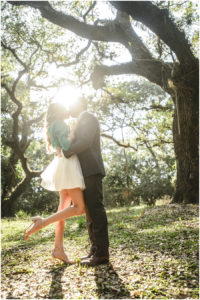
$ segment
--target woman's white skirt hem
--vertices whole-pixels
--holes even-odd
[[[61,157],[56,156],[43,172],[41,175],[42,180],[41,185],[43,187],[48,190],[53,191],[60,191],[64,189],[70,189],[79,188],[83,191],[85,189],[85,185],[80,163],[77,156],[73,155],[69,158],[65,158],[62,153]]]

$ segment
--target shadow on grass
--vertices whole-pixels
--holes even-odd
[[[24,242],[20,244],[16,245],[13,246],[7,249],[2,249],[1,254],[2,254],[2,258],[7,255],[11,255],[15,253],[15,254],[20,251],[25,250],[23,251],[29,250],[33,248],[39,244],[40,245],[51,241],[52,237],[39,237],[38,239],[34,239],[32,242],[28,242],[26,245]]]
[[[100,266],[96,266],[95,269],[95,279],[97,287],[97,292],[96,290],[99,299],[123,299],[125,298],[130,299],[130,293],[126,288],[124,284],[113,267],[111,263],[107,264],[109,265]]]
[[[49,292],[48,299],[63,299],[64,295],[63,296],[62,285],[62,277],[65,270],[69,265],[68,265],[64,263],[61,265],[52,267],[49,273],[52,275],[52,279],[50,288]]]
[[[86,224],[85,219],[81,218],[83,216],[80,216],[80,218],[77,218],[77,217],[70,220],[71,222],[66,224],[65,227],[65,235],[69,236],[73,235],[72,236],[76,233],[77,236],[82,236],[82,230],[86,229]],[[16,233],[11,232],[11,233],[2,234],[1,242],[4,243],[5,243],[8,241],[12,240],[12,242],[18,242],[23,241],[24,243],[24,230],[21,229],[21,228],[17,231],[14,232]],[[52,238],[52,233],[54,236],[54,227],[50,227],[53,223],[43,228],[45,229],[43,232],[43,229],[39,231],[40,233],[39,238],[37,238],[36,239],[35,234],[31,235],[27,243],[29,243],[29,240],[34,238],[34,240],[43,238],[44,237],[40,235],[42,231],[44,235],[45,233],[49,236],[46,237],[50,239]],[[72,229],[69,228],[75,224],[77,224],[77,227]],[[50,232],[46,231],[45,231],[48,227]],[[24,229],[27,227],[23,224]],[[2,230],[4,226],[4,224],[3,223],[2,226]],[[17,220],[13,220],[14,223]],[[10,220],[11,222],[13,221],[11,220]]]
[[[29,250],[33,248],[38,245],[42,245],[49,242],[53,242],[55,237],[53,231],[45,235],[47,236],[41,236],[41,234],[37,236],[31,237],[30,238],[28,241],[28,242],[23,241],[23,231],[19,231],[18,233],[12,236],[10,236],[5,239],[5,237],[3,242],[6,246],[6,240],[11,239],[12,237],[12,242],[20,242],[16,245],[12,246],[8,248],[2,249],[1,254],[2,252],[2,257],[16,253],[22,250]],[[86,232],[86,228],[81,228],[79,227],[74,230],[70,231],[67,232],[69,239],[77,239],[83,236],[83,231],[84,229]]]
[[[168,256],[173,256],[176,258],[182,259],[189,262],[191,259],[198,258],[198,236],[199,232],[198,228],[190,229],[187,228],[187,230],[183,228],[179,229],[175,227],[173,230],[158,232],[144,232],[138,233],[131,230],[121,230],[121,237],[119,231],[117,236],[112,235],[111,243],[114,244],[114,242],[117,246],[121,244],[126,249],[130,251],[130,256],[134,255],[135,252],[142,254],[143,253],[159,253]],[[115,238],[117,240],[115,243]]]
[[[184,208],[187,208],[180,214],[179,209],[174,211],[174,207],[179,208],[179,206],[169,205],[165,205],[152,208],[145,208],[146,211],[144,217],[138,219],[137,217],[144,209],[144,207],[126,207],[112,211],[108,211],[109,227],[111,244],[114,246],[118,244],[126,244],[126,247],[134,250],[135,245],[144,253],[148,248],[148,251],[156,251],[166,252],[177,249],[179,245],[179,240],[183,239],[187,242],[192,233],[194,234],[194,229],[173,228],[173,222],[179,221],[180,216],[182,220],[189,220],[193,216],[194,218],[194,210],[190,210],[190,206]],[[6,246],[6,240],[13,238],[13,241],[18,242],[18,245],[14,245],[9,248],[5,249],[2,248],[2,259],[8,255],[8,256],[23,250],[29,250],[38,245],[42,245],[48,242],[53,242],[54,234],[50,233],[48,235],[44,236],[39,235],[31,241],[26,242],[19,242],[19,241],[23,239],[23,231],[18,231],[20,232],[12,236],[7,236],[4,242]],[[73,226],[74,223],[78,223],[77,227],[70,230],[66,233],[73,239],[77,240],[82,236],[87,235],[84,220],[84,216],[73,218],[68,226]],[[164,230],[159,232],[156,227],[161,227],[168,226],[171,230]],[[155,232],[138,232],[138,230],[152,229],[155,228]],[[183,254],[187,248],[188,251],[189,246],[187,243],[182,247]],[[195,234],[199,235],[196,231]],[[182,255],[181,251],[178,252]],[[198,214],[198,208],[197,210],[197,216]]]

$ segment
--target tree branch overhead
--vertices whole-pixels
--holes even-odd
[[[178,29],[174,22],[170,19],[169,15],[168,10],[164,9],[160,9],[149,1],[111,1],[111,3],[115,8],[119,9],[124,12],[128,13],[134,20],[141,22],[146,26],[164,41],[172,50],[176,54],[178,58],[181,63],[191,64],[196,64],[197,61],[192,53],[188,42],[185,37],[185,34]]]
[[[67,29],[80,36],[87,39],[108,42],[118,42],[120,35],[122,40],[123,38],[120,32],[118,27],[115,26],[115,22],[110,22],[104,26],[94,25],[90,25],[80,21],[70,15],[68,15],[56,10],[52,7],[48,1],[7,1],[11,4],[17,6],[24,5],[32,7],[39,10],[42,16],[51,22],[63,28]]]

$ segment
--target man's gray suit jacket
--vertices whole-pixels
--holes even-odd
[[[84,177],[87,177],[98,174],[105,176],[105,171],[104,167],[101,153],[100,138],[100,128],[99,123],[96,117],[91,113],[84,111],[79,116],[76,127],[74,133],[74,138],[70,147],[68,151],[62,151],[67,158],[74,154],[77,154],[79,159]]]

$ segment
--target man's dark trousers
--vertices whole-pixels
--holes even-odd
[[[89,235],[92,245],[91,249],[95,255],[95,256],[100,257],[106,256],[107,258],[109,255],[108,250],[109,246],[108,233],[108,226],[107,218],[105,210],[103,203],[103,198],[102,181],[103,177],[100,174],[84,177],[86,188],[84,191],[84,197],[86,208],[87,213],[86,214],[88,231]]]

